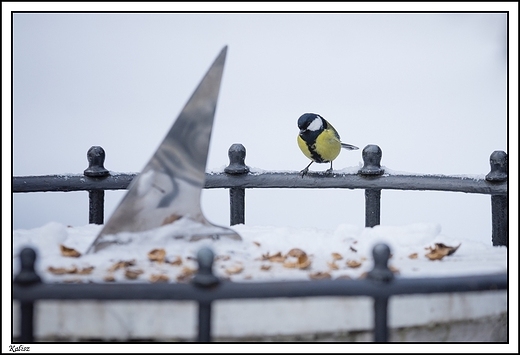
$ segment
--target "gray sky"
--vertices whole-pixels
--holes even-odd
[[[408,14],[300,13],[280,14],[258,13],[220,14],[40,14],[18,13],[13,16],[13,176],[83,172],[87,166],[86,151],[95,144],[106,150],[105,168],[115,172],[138,172],[145,166],[222,46],[229,45],[207,164],[208,171],[220,169],[228,163],[227,150],[232,143],[243,143],[247,150],[246,164],[259,169],[300,171],[309,163],[296,144],[297,118],[304,112],[320,113],[336,127],[343,141],[361,147],[375,143],[383,149],[383,165],[389,169],[417,173],[486,175],[489,171],[489,155],[496,150],[507,150],[507,14]],[[246,190],[246,225],[304,226],[335,229],[340,224],[364,225],[364,190],[265,190]],[[434,192],[382,191],[381,224],[404,225],[422,222],[440,223],[444,234],[473,236],[482,241],[491,241],[490,197],[486,195]],[[88,196],[86,192],[15,194],[13,204],[14,228],[34,228],[53,220],[70,225],[88,224]],[[229,224],[228,190],[204,190],[202,203],[208,219],[219,224]],[[337,170],[361,164],[361,150],[351,152],[343,151],[333,164]],[[106,221],[125,192],[106,192]],[[326,170],[328,165],[314,164],[311,170]]]

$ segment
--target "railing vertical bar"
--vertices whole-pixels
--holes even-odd
[[[26,302],[22,301],[20,304],[20,341],[26,343],[30,343],[34,342],[34,302]]]
[[[492,195],[491,198],[492,220],[492,242],[493,246],[508,246],[508,205],[507,196],[499,195]]]
[[[89,224],[104,224],[104,202],[105,190],[89,190]]]
[[[230,188],[230,225],[245,224],[245,189],[241,188]]]
[[[374,297],[374,342],[388,342],[388,297]]]
[[[211,342],[211,302],[207,301],[201,301],[199,303],[198,326],[198,337],[197,342]]]
[[[365,227],[373,227],[380,224],[380,211],[381,189],[365,189]]]

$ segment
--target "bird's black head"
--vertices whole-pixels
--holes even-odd
[[[324,122],[323,118],[319,115],[314,113],[304,113],[298,120],[298,126],[300,130],[300,134],[306,131],[309,131],[318,132],[324,128]]]

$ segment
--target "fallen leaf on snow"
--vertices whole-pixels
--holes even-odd
[[[106,276],[102,279],[106,282],[115,282],[115,279],[113,275],[108,275]]]
[[[440,260],[446,256],[451,255],[459,248],[461,244],[455,247],[451,247],[446,245],[442,243],[435,243],[435,247],[428,247],[429,252],[425,255],[428,259],[433,260]]]
[[[339,260],[343,259],[342,255],[338,253],[332,253],[332,256],[333,260]]]
[[[160,263],[164,262],[166,253],[164,249],[160,248],[162,249],[155,249],[151,250],[148,254],[148,257],[150,261],[156,261]]]
[[[311,262],[307,255],[304,253],[297,257],[296,261],[292,261],[288,260],[283,263],[283,266],[287,268],[295,268],[304,269],[310,266]],[[293,258],[290,259],[294,259],[294,256]]]
[[[226,268],[225,271],[228,275],[238,274],[239,273],[243,271],[243,266],[239,264],[236,265],[231,267]]]
[[[331,270],[338,270],[339,268],[337,264],[336,265],[334,260],[333,262],[327,262],[327,264]]]
[[[395,274],[399,274],[400,273],[399,269],[398,269],[395,267],[391,265],[388,266],[388,267],[391,272]]]
[[[297,248],[293,248],[288,252],[286,256],[299,257],[307,254],[302,250]]]
[[[165,262],[170,264],[173,265],[177,265],[175,266],[182,265],[182,261],[181,257],[177,256],[174,260],[170,260],[166,259]]]
[[[125,272],[125,277],[129,279],[136,279],[139,275],[143,273],[143,271],[139,269],[127,269]]]
[[[258,242],[254,241],[252,242],[259,247],[262,245]]]
[[[92,266],[88,267],[82,269],[79,269],[77,272],[77,274],[82,275],[86,275],[91,274],[92,270],[93,272],[94,267]]]
[[[413,253],[408,256],[410,259],[417,259],[418,257],[418,253]]]
[[[65,247],[65,246],[60,244],[60,250],[62,255],[68,257],[78,257],[82,254],[72,248]]]
[[[313,272],[315,273],[310,273],[309,276],[312,279],[330,279],[331,277],[331,275],[327,272]]]
[[[195,274],[197,270],[184,266],[180,274],[177,275],[176,280],[180,282],[184,282],[189,280]]]
[[[111,266],[111,267],[107,270],[112,272],[122,268],[124,268],[135,265],[135,260],[130,260],[128,261],[120,261]]]
[[[271,269],[271,265],[262,265],[260,269],[264,271],[267,271]]]
[[[269,252],[266,252],[268,253],[262,255],[261,260],[267,260],[273,262],[284,262],[286,258],[285,256],[282,256],[281,252],[279,252],[273,255],[269,255]]]
[[[152,274],[149,279],[151,283],[162,282],[167,282],[169,281],[169,277],[167,275],[161,274]]]
[[[346,265],[351,268],[357,268],[361,266],[362,264],[360,262],[353,260],[347,260]]]
[[[77,272],[77,267],[75,266],[73,266],[69,268],[62,267],[58,268],[55,268],[51,266],[49,266],[47,270],[51,273],[57,275],[69,274],[73,274]]]

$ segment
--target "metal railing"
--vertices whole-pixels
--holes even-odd
[[[207,248],[200,250],[197,256],[198,270],[190,283],[162,284],[44,284],[34,270],[36,250],[25,248],[20,254],[21,271],[14,277],[13,298],[20,302],[21,327],[19,342],[34,342],[34,303],[43,299],[106,300],[191,300],[199,303],[197,342],[211,342],[211,310],[213,301],[228,299],[256,299],[286,297],[355,296],[368,296],[374,299],[374,342],[388,342],[388,300],[393,295],[465,292],[508,289],[508,273],[485,275],[433,278],[395,278],[388,267],[390,248],[384,244],[377,244],[373,250],[374,266],[365,279],[353,280],[316,280],[310,281],[239,283],[219,279],[213,273],[212,268],[214,257],[213,252]],[[364,165],[357,174],[333,174],[309,173],[304,179],[297,173],[251,173],[245,163],[245,148],[237,143],[229,149],[230,163],[223,172],[206,174],[205,188],[230,188],[231,225],[245,222],[245,188],[334,188],[365,189],[365,224],[369,227],[378,225],[380,220],[380,201],[382,189],[453,191],[491,195],[492,219],[492,245],[508,245],[507,212],[507,154],[502,151],[494,151],[490,156],[491,171],[482,179],[436,175],[409,176],[385,174],[380,165],[382,153],[378,146],[370,145],[363,150]],[[103,167],[105,154],[101,147],[92,147],[87,154],[89,166],[82,175],[60,175],[13,177],[13,192],[68,191],[89,191],[89,223],[102,224],[104,211],[104,190],[126,189],[136,174],[111,173]]]
[[[228,151],[230,162],[223,172],[213,173],[206,173],[205,189],[228,188],[230,192],[230,225],[245,223],[245,190],[249,188],[330,188],[365,189],[365,227],[372,227],[380,224],[381,189],[406,190],[428,190],[486,194],[491,195],[492,245],[508,245],[507,154],[502,151],[494,151],[490,157],[491,170],[484,179],[441,175],[396,175],[384,174],[384,170],[381,166],[382,150],[376,145],[368,145],[363,149],[362,156],[364,164],[357,174],[336,174],[310,173],[302,178],[298,172],[273,172],[251,173],[245,162],[246,149],[240,144],[233,144]],[[90,166],[81,175],[13,176],[13,193],[60,191],[89,191],[89,223],[104,224],[104,198],[105,190],[119,190],[127,188],[137,173],[113,173],[104,168],[105,152],[100,146],[92,146],[86,155]]]

